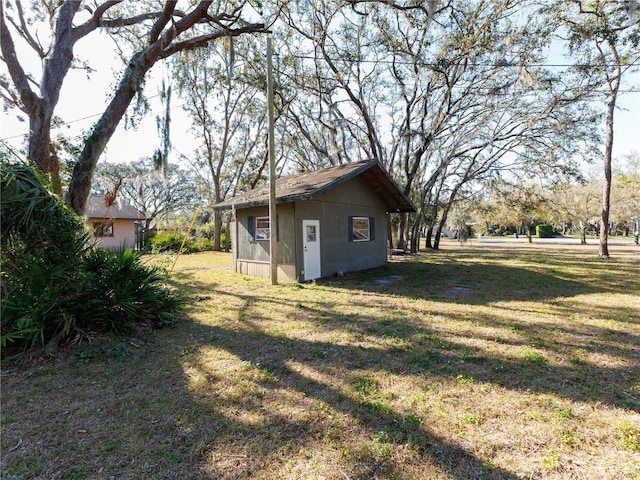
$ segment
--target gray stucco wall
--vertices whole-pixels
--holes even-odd
[[[299,239],[297,246],[298,272],[303,268],[302,220],[320,220],[321,265],[321,272],[323,277],[334,275],[338,271],[344,272],[361,270],[387,264],[387,221],[386,206],[360,176],[345,183],[312,200],[295,203],[295,211],[296,231]],[[349,242],[349,216],[374,217],[375,239],[367,242]]]

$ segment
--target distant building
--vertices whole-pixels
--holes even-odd
[[[387,264],[388,212],[415,212],[414,206],[377,161],[351,163],[281,178],[276,181],[277,213],[276,223],[278,279],[304,281],[344,272],[361,270]],[[222,210],[233,209],[234,215],[231,225],[234,269],[237,273],[266,277],[270,277],[269,187],[262,187],[217,204],[213,209]]]
[[[104,249],[115,250],[122,248],[137,248],[139,234],[144,224],[144,216],[133,206],[116,200],[114,204],[109,207],[105,206],[105,196],[90,196],[85,207],[85,215],[87,223],[92,233],[92,240]]]

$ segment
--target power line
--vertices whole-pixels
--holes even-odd
[[[556,63],[550,64],[538,63],[524,64],[492,63],[486,63],[482,64],[473,64],[473,66],[491,68],[514,68],[524,66],[534,68],[567,68],[571,67],[590,68],[629,67],[634,65],[624,64],[604,64],[600,65],[584,64],[570,64]],[[382,64],[387,64],[414,65],[413,62],[406,61],[374,60],[360,59],[357,61],[361,63]],[[101,116],[103,112],[89,115],[76,119],[60,123],[56,128],[63,127]],[[288,55],[288,57],[300,59],[312,60],[316,60],[317,57],[306,55]],[[640,93],[640,88],[629,88],[631,89],[620,90],[618,94],[636,93]],[[0,141],[6,141],[18,138],[28,134],[27,132],[21,134],[17,134],[9,137],[1,138]],[[426,62],[416,62],[417,65],[427,67],[439,66],[441,64]],[[333,62],[353,62],[347,59],[333,58]],[[519,92],[508,92],[509,95],[518,94],[531,93],[531,90]],[[142,119],[150,117],[154,114],[151,112],[139,117]],[[185,103],[171,107],[171,110],[182,107]],[[146,98],[151,99],[160,96],[160,93]],[[448,64],[449,68],[457,64]]]
[[[80,122],[103,115],[103,113],[98,113],[57,124],[55,128],[59,128],[71,125],[72,124]],[[7,141],[22,137],[28,134],[28,132],[23,132],[25,133],[18,134],[8,137],[0,138],[0,141]],[[630,88],[632,89],[620,90],[618,92],[619,94],[640,93],[640,88]],[[532,93],[533,89],[519,92],[512,92],[512,91],[501,94],[494,94],[497,95],[514,95],[519,94]],[[153,111],[144,115],[139,118],[143,119],[153,116]],[[182,107],[186,104],[184,103],[171,107],[171,110]],[[148,98],[153,98],[159,95],[157,95]]]
[[[639,64],[610,63],[605,64],[555,63],[531,63],[517,64],[505,62],[488,63],[474,63],[471,65],[475,67],[514,68],[522,67],[539,68],[569,68],[573,67],[578,68],[611,68],[640,66]],[[438,66],[449,67],[461,65],[460,63],[447,63],[427,62],[419,61],[415,62],[405,61],[394,61],[386,59],[358,59],[357,61],[341,58],[331,58],[331,62],[384,64],[393,65],[391,64],[431,67]],[[299,55],[293,54],[286,57],[293,58],[311,60],[316,60],[322,58],[309,55]]]
[[[80,118],[59,123],[52,130],[55,128],[60,128],[68,126],[72,124],[77,123],[94,118],[102,116],[105,112],[93,114]],[[14,135],[9,137],[1,138],[0,141],[6,141],[22,137],[28,134],[28,131],[23,133]],[[155,113],[150,112],[143,115],[139,119],[143,119],[151,117]],[[170,110],[183,107],[186,103],[182,103],[171,107]],[[150,99],[160,96],[160,93],[147,98]]]

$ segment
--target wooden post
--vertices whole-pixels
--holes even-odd
[[[277,243],[276,220],[276,186],[275,163],[274,115],[273,102],[273,85],[272,62],[272,46],[271,35],[267,35],[267,92],[268,114],[268,125],[269,169],[270,174],[269,179],[269,186],[270,190],[269,203],[270,249],[270,265],[271,269],[270,276],[272,285],[277,285]]]

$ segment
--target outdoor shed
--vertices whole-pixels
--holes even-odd
[[[333,275],[339,272],[357,271],[387,264],[388,228],[389,212],[415,212],[413,204],[401,191],[382,166],[376,160],[352,163],[280,178],[276,182],[276,225],[278,278],[290,281],[305,281]],[[270,275],[269,189],[267,185],[215,205],[216,210],[233,209],[231,228],[234,268],[237,273],[266,277]]]
[[[92,240],[103,248],[109,250],[116,250],[122,248],[135,248],[137,244],[137,236],[144,222],[144,216],[135,207],[123,202],[117,201],[112,205],[107,207],[104,196],[90,196],[85,207],[85,215],[87,223],[92,233]]]

